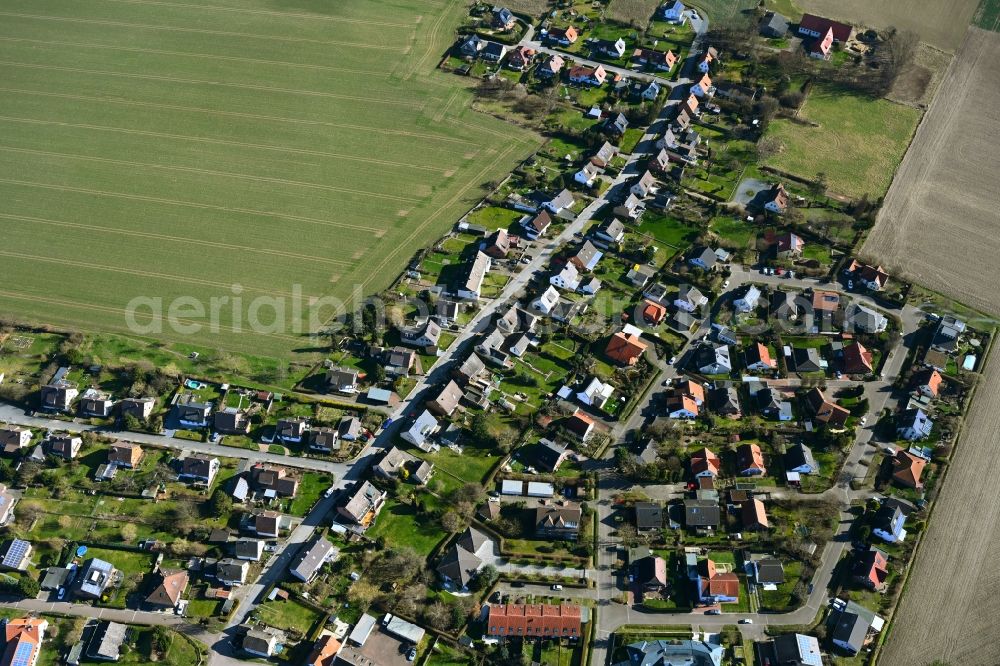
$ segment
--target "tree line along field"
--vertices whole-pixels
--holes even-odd
[[[87,329],[125,331],[124,307],[133,297],[192,297],[206,304],[211,296],[233,296],[232,284],[241,284],[243,299],[291,297],[300,284],[304,302],[326,295],[346,300],[383,289],[398,275],[416,249],[431,243],[482,195],[481,185],[504,174],[538,143],[535,136],[468,109],[471,94],[457,78],[432,73],[464,9],[460,3],[393,2],[335,3],[321,1],[215,0],[210,4],[140,0],[0,0],[0,223],[5,280],[0,290],[0,314]],[[224,307],[220,330],[189,337],[165,329],[161,337],[261,355],[279,355],[310,345],[288,326],[284,332],[238,334]]]

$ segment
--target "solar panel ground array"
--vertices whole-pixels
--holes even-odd
[[[280,355],[308,345],[299,333],[330,314],[330,307],[310,312],[320,296],[346,300],[387,287],[415,250],[442,234],[481,193],[479,185],[505,173],[534,146],[537,137],[467,109],[471,95],[458,78],[432,73],[465,7],[457,1],[212,0],[206,3],[147,0],[0,0],[0,259],[5,267],[0,285],[0,312],[29,320],[116,331],[128,330],[124,311],[135,297],[161,298],[138,309],[135,321],[162,337],[262,355]],[[261,322],[268,325],[282,306],[281,326],[249,332],[253,307]],[[154,316],[169,314],[169,304],[180,305],[175,327]],[[211,297],[230,297],[211,317]],[[186,323],[203,325],[193,337],[179,331]],[[234,295],[243,301],[234,315]],[[217,333],[205,325],[218,320]]]

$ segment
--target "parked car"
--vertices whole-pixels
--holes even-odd
[[[406,661],[410,662],[414,661],[417,655],[416,647],[411,647],[406,654]]]
[[[738,621],[739,624],[750,625],[748,624],[753,624],[753,620],[749,618],[743,618]]]
[[[562,591],[564,587],[560,584],[555,584],[551,586],[551,590],[556,591]]]
[[[719,609],[710,609],[705,612],[706,615],[721,615],[721,610]]]

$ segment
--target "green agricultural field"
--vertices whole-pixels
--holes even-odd
[[[768,165],[806,178],[812,178],[823,172],[826,176],[830,191],[852,197],[866,194],[875,199],[884,195],[917,127],[921,114],[921,110],[880,99],[874,100],[841,92],[830,92],[816,88],[809,96],[800,113],[800,117],[818,125],[814,126],[778,119],[769,124],[768,134],[777,138],[784,148],[767,161]]]
[[[434,71],[466,9],[464,3],[374,0],[363,2],[228,0],[204,4],[100,0],[0,0],[0,219],[4,240],[0,254],[7,268],[0,296],[0,314],[82,330],[127,332],[260,356],[283,356],[312,346],[303,334],[317,329],[336,309],[324,296],[350,302],[389,286],[417,250],[444,232],[483,194],[481,185],[500,177],[539,144],[537,136],[470,110],[471,93],[463,79]],[[137,297],[163,299],[145,305],[133,319],[143,330],[127,325],[127,305]],[[208,329],[213,297],[231,299],[216,303],[218,328]],[[251,317],[268,327],[251,332]],[[175,325],[164,321],[173,303]]]

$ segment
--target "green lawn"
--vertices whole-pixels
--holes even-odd
[[[289,502],[287,513],[298,516],[305,516],[311,507],[330,486],[333,482],[329,474],[308,472],[301,475],[297,496]]]
[[[630,128],[625,131],[619,147],[621,154],[629,154],[634,150],[644,134],[644,130],[639,128]]]
[[[491,230],[499,228],[506,229],[522,217],[524,214],[512,209],[489,206],[477,210],[469,214],[468,219],[469,223],[479,225]]]
[[[742,249],[750,246],[755,234],[754,228],[741,219],[728,216],[720,216],[712,219],[709,226],[709,230],[720,238],[729,247]]]
[[[867,193],[870,197],[881,197],[887,190],[896,168],[907,148],[921,116],[921,110],[880,99],[876,100],[814,87],[800,113],[803,119],[816,123],[818,127],[777,119],[770,124],[768,134],[777,138],[784,146],[783,150],[768,160],[767,164],[806,178],[814,178],[819,173],[825,173],[830,191],[855,198]]]
[[[697,235],[697,229],[673,217],[666,216],[647,211],[642,217],[638,230],[642,233],[652,237],[658,241],[676,248],[685,249]]]
[[[444,447],[434,453],[425,454],[421,452],[421,456],[434,463],[437,468],[444,471],[465,482],[479,484],[499,458],[499,456],[489,454],[472,447],[466,446],[461,454]]]
[[[0,31],[0,75],[9,89],[0,102],[4,143],[0,156],[0,218],[3,222],[6,270],[0,310],[13,317],[83,330],[103,330],[255,355],[317,360],[315,345],[303,336],[335,313],[335,304],[315,298],[329,295],[347,301],[388,287],[417,251],[449,229],[483,194],[482,183],[501,178],[540,143],[538,136],[470,109],[473,94],[463,79],[433,71],[468,7],[412,0],[348,3],[235,0],[220,4],[131,2],[120,5],[56,0],[4,18]],[[228,297],[220,309],[209,300]]]
[[[374,538],[384,537],[387,543],[399,546],[405,546],[424,556],[428,555],[446,535],[433,519],[421,513],[411,505],[402,503],[394,499],[389,499],[376,520],[375,525],[367,531],[367,536]]]
[[[303,634],[307,634],[310,628],[321,619],[322,614],[310,607],[294,599],[294,597],[286,600],[267,601],[256,608],[254,612],[260,621],[271,627],[286,630],[291,629]]]
[[[90,547],[84,558],[95,558],[104,560],[112,564],[126,575],[149,573],[152,569],[153,558],[149,554],[136,552]]]

